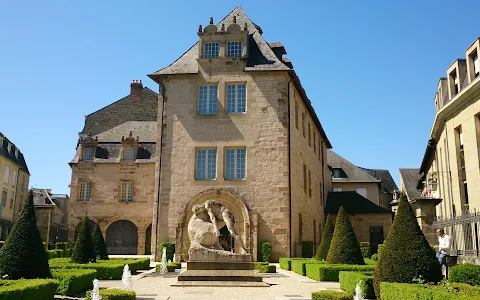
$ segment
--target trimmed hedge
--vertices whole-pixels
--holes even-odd
[[[281,269],[287,270],[291,271],[291,262],[294,260],[307,260],[303,258],[279,258],[279,264]]]
[[[116,280],[121,279],[123,272],[123,268],[125,264],[128,264],[131,271],[133,273],[139,270],[145,270],[149,269],[150,262],[150,258],[140,258],[136,259],[128,258],[116,258],[108,260],[100,260],[94,263],[83,264],[79,264],[71,263],[69,258],[57,258],[49,260],[50,267],[57,269],[95,269],[97,272],[97,279],[102,280],[107,280],[111,279]]]
[[[2,248],[5,242],[4,241],[0,241],[0,250]]]
[[[365,263],[365,264],[370,265],[376,265],[377,263],[377,261],[367,258],[364,259]]]
[[[116,289],[108,289],[104,290],[99,290],[99,293],[102,298],[102,300],[135,300],[136,298],[136,293],[135,291]],[[86,296],[86,300],[91,300],[91,292],[93,291],[87,291]]]
[[[341,271],[339,275],[340,288],[348,293],[355,294],[356,285],[360,282],[360,287],[362,291],[362,297],[369,299],[374,299],[375,295],[373,283],[373,273],[366,274],[361,272],[357,272]]]
[[[33,299],[38,300],[49,300],[53,299],[57,289],[58,281],[53,279],[20,279],[18,280],[0,280],[0,300],[29,300]]]
[[[59,281],[59,285],[57,289],[57,293],[63,295],[73,296],[82,292],[93,289],[93,281],[96,277],[97,271],[94,269],[51,269],[53,277]]]
[[[95,254],[97,259],[104,260],[108,260],[109,258],[103,235],[97,222],[94,226],[92,233],[92,241]]]
[[[330,264],[344,264],[361,265],[365,264],[360,248],[359,244],[349,218],[342,205],[339,209],[337,217],[333,236],[326,261]]]
[[[255,263],[254,264],[254,269],[259,271],[259,273],[276,273],[276,266],[274,265],[269,265],[269,263],[267,262],[257,262]]]
[[[449,281],[459,283],[464,283],[476,286],[480,286],[480,266],[475,265],[471,264],[459,264],[450,268],[449,273]]]
[[[167,262],[169,260],[173,261],[173,257],[175,252],[175,243],[169,242],[164,242],[160,243],[159,254],[160,252],[160,258],[163,254],[163,248],[166,248],[166,258]]]
[[[66,250],[68,247],[68,243],[66,242],[59,242],[55,243],[55,249],[59,249]]]
[[[71,258],[72,262],[80,264],[85,264],[91,262],[96,262],[96,256],[94,247],[92,239],[92,229],[88,217],[84,217],[80,227],[79,232]]]
[[[379,256],[379,254],[374,254],[371,256],[371,260],[376,261],[374,262],[378,262]]]
[[[314,256],[314,242],[312,241],[302,241],[302,243],[301,254],[302,258],[313,258]]]
[[[440,299],[457,300],[465,300],[480,299],[480,288],[464,284],[456,283],[444,285],[433,285],[417,284],[397,283],[383,282],[380,284],[381,294],[381,300],[396,300],[400,299],[405,300],[415,300],[419,299],[432,300]]]
[[[177,264],[173,263],[169,263],[171,264],[167,264],[166,269],[167,267],[167,272],[175,272],[177,268],[178,269],[179,269]],[[157,264],[155,267],[155,272],[158,273],[160,272],[161,268],[161,264]]]
[[[331,215],[327,215],[326,219],[326,223],[324,229],[321,242],[319,247],[317,250],[315,258],[319,260],[325,260],[328,254],[328,253],[333,235],[334,231],[334,225],[332,221],[332,217],[329,216]]]
[[[312,300],[350,300],[354,297],[353,296],[352,294],[348,294],[344,292],[327,290],[323,290],[323,291],[316,292],[312,292]]]
[[[181,269],[181,262],[172,262],[168,264],[174,266],[175,266],[176,269]]]
[[[306,270],[306,276],[312,279],[319,281],[334,281],[339,282],[339,275],[340,271],[366,272],[372,272],[376,269],[374,265],[351,265],[343,264],[345,265],[339,264],[308,264],[305,266]]]
[[[302,260],[295,260],[291,261],[291,270],[300,275],[306,276],[306,265],[309,264],[325,264],[325,262],[311,259],[304,259]]]
[[[380,256],[384,246],[384,244],[380,244],[379,243],[377,252],[378,256]]]
[[[261,246],[261,255],[262,261],[267,262],[269,262],[271,258],[272,252],[272,244],[269,242],[263,242]]]
[[[370,258],[371,256],[371,252],[370,243],[368,242],[360,242],[360,249],[364,258]]]

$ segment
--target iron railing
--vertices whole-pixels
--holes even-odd
[[[478,256],[480,256],[479,234],[480,224],[480,212],[462,212],[461,215],[443,219],[444,218],[438,218],[433,221],[433,228],[443,228],[447,234],[451,237],[452,244],[450,250],[450,255]]]

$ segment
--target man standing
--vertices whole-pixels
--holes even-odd
[[[444,229],[440,228],[436,231],[438,238],[439,244],[434,246],[437,250],[437,254],[436,255],[439,262],[441,266],[446,265],[446,257],[447,253],[450,249],[451,245],[451,239],[449,235],[445,234]]]

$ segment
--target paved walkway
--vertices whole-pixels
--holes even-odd
[[[169,286],[177,281],[178,272],[166,274],[162,276],[158,274],[149,272],[132,277],[132,286],[137,294],[137,299],[146,300],[205,300],[209,299],[230,300],[252,300],[256,299],[269,300],[306,300],[311,299],[311,292],[328,289],[333,290],[339,290],[339,282],[319,282],[297,274],[293,272],[280,269],[277,263],[277,274],[264,274],[264,282],[270,284],[270,287],[175,287]],[[100,287],[104,288],[113,287],[118,288],[122,285],[120,280],[105,280],[100,282]]]

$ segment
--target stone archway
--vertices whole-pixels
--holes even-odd
[[[184,211],[182,220],[178,225],[176,229],[176,249],[177,257],[183,261],[188,261],[188,250],[190,246],[190,242],[188,236],[188,222],[193,214],[192,209],[193,205],[202,204],[208,200],[215,200],[219,201],[231,211],[235,220],[235,229],[241,237],[248,252],[252,254],[256,252],[256,247],[252,247],[251,229],[252,227],[249,211],[241,197],[230,191],[223,189],[209,189],[194,196],[188,203]]]
[[[107,229],[106,238],[106,243],[108,255],[109,254],[137,255],[138,237],[138,229],[136,225],[130,221],[126,220],[119,220],[110,224]]]

